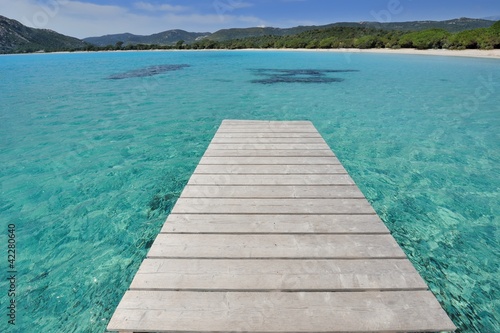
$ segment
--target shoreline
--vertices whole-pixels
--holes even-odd
[[[37,55],[60,54],[83,54],[90,53],[113,52],[207,52],[227,51],[230,52],[246,51],[267,52],[323,52],[352,54],[356,53],[387,54],[410,55],[443,56],[477,58],[500,59],[500,49],[486,50],[471,49],[463,50],[431,49],[426,50],[410,49],[387,49],[383,48],[375,49],[361,49],[351,48],[329,49],[294,49],[282,48],[278,49],[274,48],[261,49],[251,48],[246,49],[236,49],[232,50],[228,49],[208,49],[186,50],[166,50],[162,49],[152,50],[124,50],[90,51],[79,51],[71,52],[67,51],[61,52],[33,53],[7,54],[0,54],[0,56],[25,55]]]
[[[426,50],[410,49],[387,49],[383,48],[377,49],[364,49],[347,48],[343,49],[242,49],[242,51],[246,50],[251,51],[284,51],[307,52],[321,52],[344,53],[361,53],[388,54],[426,55],[429,56],[443,56],[466,57],[481,58],[500,59],[500,49],[486,50],[471,49],[465,50],[430,49]]]

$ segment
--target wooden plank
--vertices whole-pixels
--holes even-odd
[[[222,127],[222,125],[216,133],[315,133],[317,132],[315,128],[311,126],[286,126],[276,127],[246,126],[242,126],[238,128],[233,126],[229,127]]]
[[[170,290],[213,291],[326,291],[415,290],[427,290],[427,286],[410,262],[405,259],[394,259],[382,260],[378,259],[362,260],[258,260],[250,259],[246,260],[178,259],[146,259],[139,269],[129,289]]]
[[[235,143],[227,144],[216,144],[212,142],[208,149],[209,151],[214,150],[297,150],[301,151],[308,150],[327,150],[331,151],[328,145],[324,143],[305,144],[303,143],[299,144],[277,143],[270,144],[258,143],[253,143],[239,144]]]
[[[145,291],[129,291],[125,295],[108,326],[111,331],[121,330],[143,332],[293,332],[385,332],[452,331],[454,327],[432,294],[428,291],[386,292],[318,292],[311,293],[255,292],[223,292]]]
[[[198,214],[170,214],[165,223],[161,231],[163,233],[217,233],[221,234],[230,233],[248,233],[261,234],[284,233],[311,233],[315,234],[342,233],[383,234],[388,234],[389,230],[377,215],[269,215],[246,215],[240,214],[236,215]]]
[[[256,259],[263,258],[286,259],[290,258],[307,259],[365,259],[374,258],[405,259],[405,255],[391,235],[305,235],[286,234],[264,235],[240,234],[159,234],[153,244],[148,254],[148,258],[217,258],[222,259],[251,258]]]
[[[226,126],[228,125],[233,126],[237,126],[260,125],[258,126],[267,125],[282,125],[280,126],[289,125],[301,125],[308,126],[312,125],[312,121],[296,120],[287,121],[279,120],[240,120],[236,119],[232,120],[230,119],[226,119],[222,121],[221,126]]]
[[[356,186],[339,186],[335,185],[319,186],[303,185],[305,186],[257,186],[209,185],[187,185],[184,189],[181,196],[183,198],[265,198],[338,198],[351,199],[353,198],[360,199],[365,197]]]
[[[248,123],[242,124],[228,124],[222,123],[219,128],[217,132],[223,132],[227,130],[238,130],[243,129],[262,130],[266,130],[268,129],[278,131],[285,129],[285,130],[292,129],[299,131],[303,129],[311,130],[312,131],[316,131],[316,129],[312,123],[307,123],[285,122],[269,122],[267,123],[262,123],[252,124]]]
[[[230,157],[234,156],[239,157],[254,157],[252,158],[261,157],[324,157],[335,156],[331,150],[219,150],[207,149],[204,156],[209,157]]]
[[[244,121],[228,120],[223,122],[152,246],[146,258],[108,325],[108,329],[124,332],[253,332],[257,333],[304,332],[366,332],[453,331],[455,327],[380,219],[311,122]]]
[[[215,138],[250,138],[254,139],[265,138],[322,138],[318,132],[296,133],[291,132],[289,133],[275,133],[271,132],[263,133],[243,133],[239,132],[229,133],[221,133],[217,132]]]
[[[209,157],[205,156],[200,160],[199,164],[204,165],[208,165],[212,164],[222,165],[226,164],[231,165],[235,164],[244,165],[340,165],[339,161],[336,157],[330,156],[332,157],[259,157],[258,159],[254,157]]]
[[[354,181],[346,174],[336,175],[283,175],[234,175],[230,174],[224,175],[213,175],[193,174],[188,183],[190,185],[354,185]]]
[[[257,198],[253,199],[209,198],[184,198],[180,197],[171,212],[177,214],[182,214],[186,213],[191,214],[321,214],[374,214],[375,212],[368,202],[364,199],[261,199]]]
[[[285,138],[273,137],[264,138],[266,137],[257,138],[253,137],[247,138],[229,137],[224,137],[216,136],[211,140],[211,145],[220,144],[326,144],[323,138],[319,137],[307,138],[308,137],[299,138],[283,137]]]
[[[324,175],[329,174],[347,174],[347,172],[341,164],[333,165],[234,165],[203,165],[199,164],[194,173],[198,175],[203,174],[244,174],[248,175],[253,174],[271,174],[276,175],[280,174],[284,175],[301,174],[301,175],[308,174],[320,174]]]

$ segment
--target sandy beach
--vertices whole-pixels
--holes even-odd
[[[316,52],[354,53],[368,53],[391,54],[427,55],[432,56],[452,56],[463,57],[486,58],[493,58],[500,59],[500,49],[488,50],[457,50],[435,49],[426,50],[408,49],[363,49],[347,48],[345,49],[248,49],[246,50],[267,51],[293,51]]]
[[[436,49],[428,50],[406,49],[357,49],[353,48],[335,49],[294,49],[282,48],[280,49],[272,48],[266,49],[239,49],[235,50],[219,49],[184,50],[176,50],[178,49],[168,50],[161,49],[155,50],[117,50],[95,51],[80,51],[70,52],[66,51],[60,52],[18,54],[19,55],[30,55],[37,54],[41,55],[48,54],[78,54],[106,52],[180,52],[202,52],[211,51],[215,52],[220,51],[229,51],[233,52],[242,51],[258,51],[262,52],[271,51],[294,52],[322,52],[345,53],[368,53],[391,54],[425,55],[432,56],[452,56],[461,57],[484,58],[500,59],[500,49],[488,50],[456,50]]]

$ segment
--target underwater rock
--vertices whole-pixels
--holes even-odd
[[[166,72],[180,70],[187,67],[190,67],[190,65],[184,64],[167,64],[163,65],[159,65],[151,66],[121,73],[112,75],[107,78],[110,79],[115,80],[122,79],[140,77],[148,77],[164,73]]]
[[[148,214],[148,218],[156,217],[162,214],[170,212],[179,196],[179,194],[169,193],[163,195],[159,193],[154,195],[154,197],[150,200],[149,205]]]
[[[331,77],[326,74],[334,73],[356,72],[359,70],[350,70],[352,69],[342,70],[316,69],[266,69],[261,68],[257,69],[250,69],[256,75],[265,77],[261,79],[251,80],[252,83],[266,84],[285,83],[326,83],[341,82],[345,80],[342,78]]]

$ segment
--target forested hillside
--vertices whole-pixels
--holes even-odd
[[[47,29],[36,29],[27,27],[15,20],[0,16],[0,53],[27,53],[41,51],[49,52],[54,51],[66,51],[84,48],[86,44],[81,40],[63,35]]]
[[[348,48],[406,48],[429,49],[491,49],[500,48],[500,22],[464,18],[439,22],[429,21],[394,23],[361,22],[357,23],[336,23],[319,27],[307,26],[284,29],[270,28],[223,29],[214,33],[193,33],[180,30],[171,30],[147,36],[138,36],[130,34],[110,35],[82,40],[62,35],[50,30],[29,28],[16,21],[0,16],[0,53],[18,53],[68,51],[146,50],[155,49],[205,49],[290,48],[294,49],[305,48],[313,49]],[[474,29],[466,30],[469,26]]]
[[[432,29],[412,32],[358,27],[333,27],[311,30],[289,36],[277,36],[271,35],[224,41],[218,41],[207,38],[196,42],[185,47],[193,49],[233,49],[256,48],[322,48],[326,49],[333,48],[406,48],[429,49],[491,49],[500,48],[500,20],[488,28],[482,28],[453,33],[447,31],[443,29]]]

